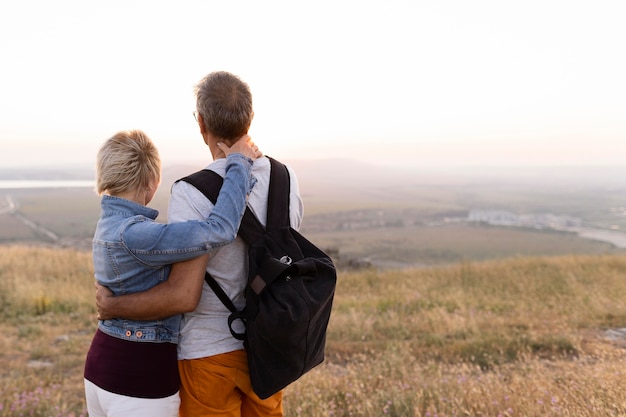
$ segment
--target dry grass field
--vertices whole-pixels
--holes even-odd
[[[462,261],[448,266],[416,269],[340,271],[336,297],[329,329],[326,361],[286,390],[285,404],[286,416],[433,416],[626,416],[626,342],[610,337],[626,326],[626,257],[622,255],[572,255],[557,257],[522,257],[480,262]],[[85,415],[82,393],[82,365],[96,324],[95,319],[90,253],[72,250],[9,246],[0,250],[0,417],[45,416],[67,417]]]
[[[381,268],[390,268],[394,269],[409,267],[440,266],[462,262],[464,260],[477,261],[506,258],[518,256],[552,256],[568,254],[625,254],[626,250],[617,248],[607,243],[580,238],[574,234],[556,231],[482,226],[462,223],[433,226],[419,225],[399,227],[383,227],[366,229],[323,231],[308,234],[316,243],[325,248],[337,248],[344,259],[364,259]]]

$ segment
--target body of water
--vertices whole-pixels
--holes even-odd
[[[0,189],[22,189],[45,188],[95,188],[95,180],[0,180]]]
[[[626,249],[626,233],[618,231],[601,229],[587,228],[582,228],[576,230],[580,237],[598,241],[607,242],[612,244],[617,247],[622,249]]]

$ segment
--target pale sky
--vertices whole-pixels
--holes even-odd
[[[622,164],[626,154],[626,1],[564,1],[556,0],[526,1],[281,1],[30,1],[0,2],[0,167],[39,165],[92,165],[99,145],[119,130],[141,128],[156,142],[165,165],[183,160],[210,160],[192,115],[195,105],[192,86],[206,73],[223,69],[239,75],[251,86],[256,116],[250,133],[265,153],[282,159],[351,158],[400,166],[507,164]]]

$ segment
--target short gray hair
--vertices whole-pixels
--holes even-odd
[[[133,190],[141,190],[149,187],[153,181],[160,181],[161,171],[161,162],[157,148],[146,134],[139,130],[118,132],[104,143],[97,154],[96,175],[96,184],[97,192],[100,196],[105,192],[114,195]]]
[[[197,101],[196,105],[204,123],[204,127],[212,134],[219,138],[231,140],[237,140],[248,132],[254,115],[252,103],[252,96],[248,85],[235,75],[224,71],[217,71],[207,75],[196,85],[195,90]]]

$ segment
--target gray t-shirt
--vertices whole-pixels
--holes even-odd
[[[243,343],[231,336],[227,321],[230,312],[215,295],[208,285],[204,283],[200,301],[195,311],[183,315],[178,350],[178,359],[195,359],[243,349]],[[247,277],[247,247],[241,239],[237,238],[234,242],[210,253],[207,270],[216,280],[239,309],[243,308],[245,301],[243,294]],[[168,211],[168,222],[179,222],[189,220],[203,220],[208,216],[214,206],[203,194],[190,184],[180,181],[172,187]],[[248,206],[264,225],[266,219],[270,166],[268,158],[260,158],[253,163],[252,174],[258,180],[249,197]],[[291,181],[290,198],[290,220],[292,228],[299,230],[302,221],[303,205],[296,177],[293,171],[289,169]],[[207,167],[223,177],[225,173],[226,159],[218,159]]]

